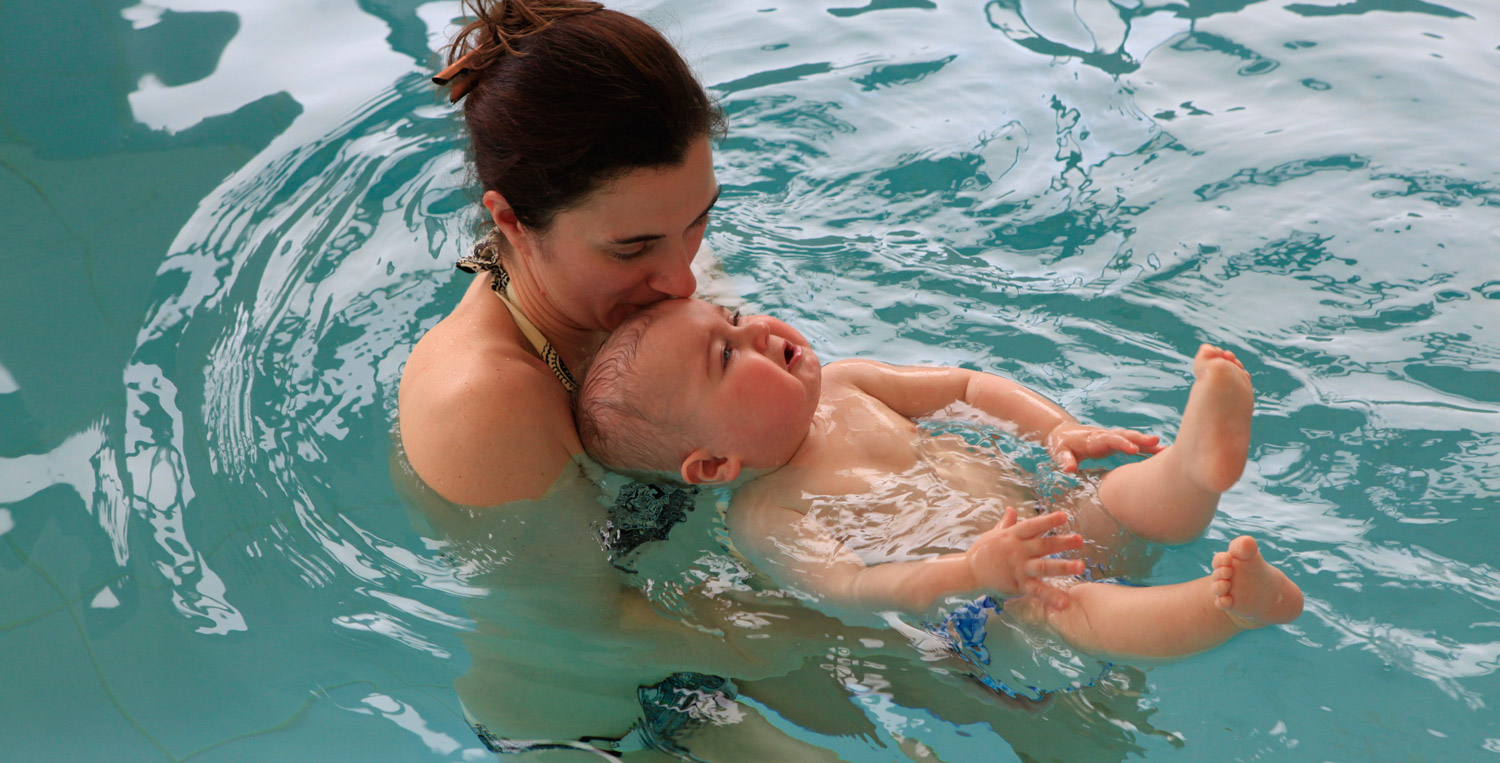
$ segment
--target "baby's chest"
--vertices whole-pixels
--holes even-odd
[[[871,470],[901,473],[912,467],[921,457],[920,441],[925,435],[915,423],[873,400],[863,396],[852,396],[837,401],[825,411],[831,424],[828,437],[830,465],[859,470]]]

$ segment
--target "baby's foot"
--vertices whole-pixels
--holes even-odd
[[[1190,479],[1196,486],[1211,492],[1222,493],[1231,487],[1242,474],[1248,455],[1253,396],[1249,374],[1231,352],[1206,344],[1201,346],[1194,360],[1195,381],[1192,387],[1175,446]]]
[[[1302,612],[1303,596],[1300,588],[1283,573],[1271,565],[1261,556],[1256,541],[1249,536],[1240,536],[1231,542],[1229,549],[1214,555],[1211,590],[1216,608],[1224,611],[1239,627],[1246,630],[1292,621]]]

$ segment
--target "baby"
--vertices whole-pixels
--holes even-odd
[[[610,468],[699,484],[738,483],[726,518],[737,548],[779,584],[811,595],[826,607],[847,612],[899,611],[923,615],[948,597],[1008,596],[1004,609],[1024,621],[1045,623],[1076,648],[1104,656],[1171,658],[1209,649],[1244,630],[1292,621],[1302,610],[1302,593],[1295,583],[1263,559],[1253,538],[1241,536],[1214,557],[1212,574],[1190,582],[1146,588],[1062,579],[1084,574],[1085,561],[1060,555],[1084,546],[1080,532],[1054,533],[1071,520],[1062,510],[1019,519],[1013,506],[1032,500],[994,459],[979,459],[957,438],[933,437],[913,421],[960,402],[1006,422],[1015,435],[1042,442],[1063,471],[1077,471],[1078,462],[1119,452],[1155,455],[1108,471],[1097,484],[1097,500],[1116,526],[1147,542],[1183,543],[1198,537],[1213,519],[1220,494],[1236,482],[1247,460],[1253,399],[1249,375],[1231,353],[1205,344],[1194,359],[1195,377],[1176,444],[1162,448],[1154,435],[1084,426],[1041,395],[998,376],[956,368],[897,367],[862,359],[820,365],[806,339],[791,326],[768,316],[744,316],[696,299],[661,302],[621,325],[600,350],[579,395],[576,411],[581,439],[591,457]],[[822,521],[825,506],[855,517],[898,514],[923,503],[888,486],[914,479],[953,486],[977,505],[987,502],[1007,507],[967,548],[913,560],[868,559],[846,542],[852,534]],[[1096,523],[1077,518],[1075,526],[1087,536]]]

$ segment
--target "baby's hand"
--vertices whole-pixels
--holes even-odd
[[[1155,454],[1163,449],[1157,436],[1126,429],[1107,429],[1074,423],[1060,425],[1047,436],[1045,444],[1051,458],[1065,473],[1077,472],[1080,461],[1106,457],[1116,452]]]
[[[1065,608],[1068,600],[1066,592],[1045,582],[1043,578],[1083,574],[1083,561],[1051,558],[1055,554],[1083,546],[1080,534],[1048,535],[1050,531],[1066,523],[1068,517],[1061,512],[1053,512],[1017,522],[1015,508],[1007,507],[1002,521],[994,528],[979,536],[966,553],[974,576],[984,588],[1002,595],[1030,595],[1039,597],[1044,603],[1056,609]]]

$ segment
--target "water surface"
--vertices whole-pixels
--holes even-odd
[[[1491,538],[1500,533],[1500,309],[1500,164],[1486,137],[1500,107],[1500,18],[1488,3],[1365,0],[1075,3],[891,0],[772,3],[621,2],[667,30],[722,102],[732,128],[715,159],[724,194],[707,240],[747,305],[797,324],[824,357],[953,364],[1005,374],[1045,392],[1086,421],[1173,434],[1197,344],[1214,341],[1243,357],[1259,390],[1251,465],[1206,539],[1166,554],[1152,583],[1194,578],[1229,537],[1248,531],[1309,595],[1303,618],[1171,666],[1133,666],[1015,734],[1099,733],[1101,759],[1480,760],[1500,753],[1492,705],[1500,700],[1500,574]],[[470,584],[397,496],[388,459],[396,383],[409,348],[456,301],[465,281],[451,270],[477,222],[456,123],[425,81],[455,4],[389,0],[292,5],[233,0],[106,1],[90,6],[0,5],[0,263],[0,673],[0,746],[18,759],[108,756],[117,759],[479,759],[483,752],[459,715],[452,683],[469,668]],[[848,698],[873,731],[851,739],[788,728],[853,760],[892,760],[900,738],[921,740],[946,761],[1015,757],[999,734],[866,695]],[[845,662],[830,677],[879,671]]]

